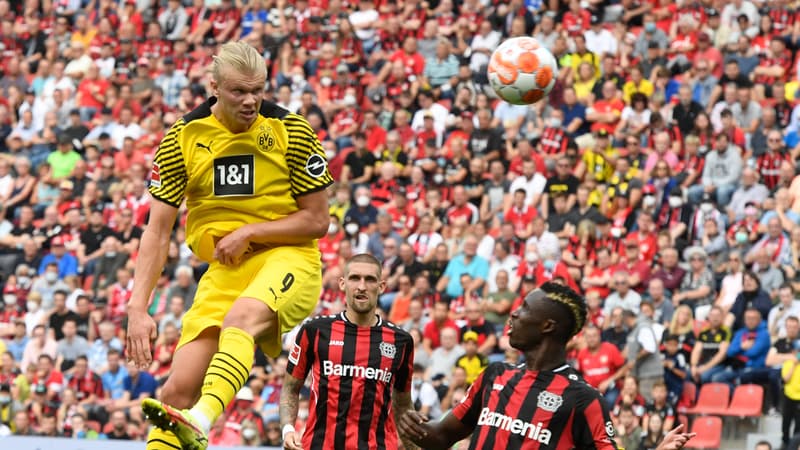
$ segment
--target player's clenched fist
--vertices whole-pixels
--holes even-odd
[[[425,416],[416,411],[406,411],[406,413],[401,416],[398,425],[398,429],[401,434],[407,436],[413,441],[418,442],[426,437],[427,437],[429,428],[427,424],[429,419]]]

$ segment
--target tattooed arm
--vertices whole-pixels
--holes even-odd
[[[414,410],[410,392],[402,392],[395,390],[393,397],[393,403],[392,403],[395,422],[399,423],[402,416],[406,411],[412,411]],[[399,432],[399,435],[405,450],[418,450],[418,447],[405,435]]]
[[[301,436],[292,428],[297,420],[299,397],[299,393],[305,381],[299,380],[290,374],[286,374],[280,395],[279,413],[280,419],[280,424],[283,431],[284,448],[288,450],[302,450],[301,443]],[[292,427],[287,431],[287,426]]]

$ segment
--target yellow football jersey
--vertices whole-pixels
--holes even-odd
[[[321,144],[305,118],[290,112],[272,103],[262,102],[259,116],[247,131],[233,134],[215,118],[210,109],[217,99],[212,98],[177,121],[164,137],[155,155],[149,189],[154,198],[176,207],[185,199],[189,211],[186,224],[187,244],[198,257],[205,261],[212,262],[215,242],[242,225],[277,220],[298,211],[297,197],[324,189],[333,182]],[[315,240],[310,240],[306,245],[316,247]]]

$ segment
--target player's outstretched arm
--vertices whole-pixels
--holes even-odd
[[[410,410],[403,414],[398,422],[398,428],[401,436],[404,436],[409,439],[414,443],[428,450],[447,450],[455,444],[468,436],[473,430],[468,427],[464,424],[451,413],[447,413],[441,420],[435,423],[430,423],[428,418],[416,411]]]
[[[690,439],[696,435],[696,433],[686,433],[682,432],[684,427],[683,423],[679,425],[667,433],[661,443],[657,446],[656,450],[678,450],[683,448]]]
[[[167,256],[172,229],[179,209],[164,202],[155,200],[151,202],[149,221],[142,235],[134,276],[134,284],[131,298],[127,306],[128,322],[127,330],[128,356],[139,368],[148,368],[152,361],[152,357],[150,345],[157,335],[156,325],[147,312],[147,308],[151,293],[163,268]]]
[[[302,450],[301,441],[300,437],[294,429],[294,424],[296,423],[299,405],[299,394],[304,382],[287,373],[285,376],[283,385],[281,389],[279,405],[279,414],[285,450]]]

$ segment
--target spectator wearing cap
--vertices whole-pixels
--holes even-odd
[[[455,363],[455,367],[459,367],[465,370],[466,374],[466,382],[471,385],[489,363],[487,356],[479,351],[479,334],[474,331],[467,331],[462,333],[462,346],[464,350],[464,354],[459,357]],[[494,337],[494,333],[490,336]]]
[[[586,41],[587,48],[594,53],[601,56],[605,54],[617,55],[618,41],[611,32],[604,28],[601,13],[595,13],[590,16],[590,28],[584,32],[584,37]]]

